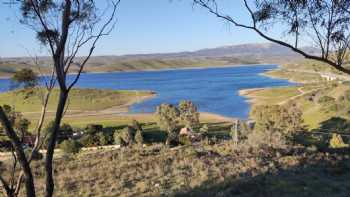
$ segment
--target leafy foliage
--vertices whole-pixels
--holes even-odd
[[[28,119],[24,118],[22,114],[20,112],[16,112],[15,109],[8,105],[4,105],[3,108],[11,123],[12,124],[17,135],[23,143],[23,139],[27,136],[30,136],[30,134],[28,131],[29,126],[31,123]],[[0,136],[3,135],[4,135],[4,132],[1,123],[0,125]]]
[[[21,1],[21,10],[22,18],[20,22],[27,25],[32,26],[38,21],[45,20],[44,23],[51,23],[50,19],[54,20],[49,17],[56,13],[62,13],[63,5],[61,1],[45,0],[43,1]],[[96,13],[97,13],[97,9],[95,1],[70,1],[71,6],[70,15],[69,17],[71,21],[71,26],[75,26],[80,28],[83,30],[92,30],[92,24],[99,22]],[[37,29],[37,34],[36,36],[39,42],[44,45],[49,45],[49,43],[57,43],[62,34],[60,26],[54,26],[53,23],[51,25],[39,26],[40,28]],[[40,13],[40,16],[37,14]]]
[[[57,144],[60,144],[62,141],[71,139],[73,135],[74,131],[72,127],[68,124],[64,124],[62,125],[61,125],[57,138]],[[43,131],[44,145],[45,146],[47,145],[49,136],[53,131],[54,127],[54,121],[51,121],[45,128]]]
[[[36,86],[38,83],[39,78],[38,77],[36,73],[32,70],[27,68],[24,68],[16,72],[15,73],[12,77],[11,79],[13,83],[17,86],[21,86],[21,85],[26,89],[32,88]]]
[[[140,145],[142,145],[144,143],[144,139],[142,130],[137,130],[135,136],[135,142]]]
[[[255,106],[252,110],[252,115],[256,121],[255,130],[273,130],[282,133],[286,135],[292,135],[298,132],[303,129],[302,122],[303,124],[302,114],[301,110],[295,104],[291,104],[286,106],[275,105],[269,106],[270,105]]]
[[[193,128],[199,125],[199,114],[197,111],[197,107],[193,102],[188,100],[183,100],[185,101],[181,101],[178,106],[180,114],[180,119],[183,125],[184,123],[185,127],[192,128]]]
[[[177,139],[178,132],[179,122],[180,111],[178,110],[176,106],[169,104],[161,104],[161,105],[157,107],[156,112],[157,122],[160,128],[167,131],[168,133],[166,144],[170,145],[171,143]]]
[[[203,124],[203,125],[199,130],[200,132],[204,134],[208,133],[209,129],[208,124]]]
[[[88,134],[92,134],[92,135],[96,134],[100,132],[102,132],[103,126],[99,124],[90,124],[86,126],[85,132]]]
[[[182,123],[186,127],[191,129],[195,127],[199,126],[199,113],[197,112],[197,108],[195,104],[191,101],[187,100],[188,101],[180,101],[178,107],[171,104],[162,104],[157,107],[156,112],[157,122],[159,127],[163,130],[168,131],[168,137],[166,143],[167,144],[178,141],[178,135],[179,129]]]
[[[176,106],[169,104],[160,104],[162,105],[158,106],[156,110],[157,122],[160,128],[169,132],[169,133],[173,132],[176,128],[178,124],[179,120],[178,120],[180,113]]]
[[[256,121],[254,129],[247,137],[248,139],[248,144],[253,145],[251,146],[267,145],[275,147],[280,147],[285,145],[292,140],[294,136],[303,130],[303,124],[302,113],[298,107],[294,104],[290,104],[286,106],[275,105],[269,106],[257,106],[252,109],[252,114]]]
[[[137,130],[131,126],[128,126],[121,130],[116,130],[114,133],[114,140],[115,144],[123,146],[128,146],[134,144],[135,140],[135,136],[137,132]],[[139,138],[138,140],[140,140]]]
[[[74,140],[64,140],[60,145],[60,147],[64,153],[70,154],[74,154],[79,153],[81,149],[81,145],[78,141]]]
[[[90,134],[85,134],[87,135],[83,135],[79,140],[80,144],[84,147],[91,147],[98,146],[99,142],[99,139],[97,138],[98,137]]]
[[[319,98],[318,102],[320,103],[324,103],[329,104],[335,101],[336,100],[332,97],[328,96],[324,96],[320,98]]]
[[[101,132],[97,134],[98,142],[100,146],[104,146],[109,144],[109,141],[107,136],[102,132]]]

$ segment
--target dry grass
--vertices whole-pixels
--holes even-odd
[[[67,156],[55,159],[56,196],[234,196],[315,196],[324,195],[337,197],[346,196],[350,190],[349,182],[350,174],[349,156],[346,154],[309,152],[301,147],[295,147],[285,150],[262,149],[254,151],[247,151],[242,147],[234,148],[230,141],[211,146],[207,145],[187,146],[169,149],[161,145],[154,145],[143,149],[133,148],[110,151],[99,151],[92,153],[83,153],[73,156]],[[44,189],[44,174],[41,162],[35,162],[33,166],[37,180],[36,184],[40,197]]]

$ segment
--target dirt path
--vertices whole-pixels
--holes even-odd
[[[301,93],[300,94],[289,98],[285,100],[278,103],[278,105],[282,105],[287,103],[288,102],[296,99],[305,95],[306,94],[310,93],[316,90],[305,91],[304,92],[303,87],[299,87],[297,90]]]
[[[320,89],[324,89],[322,88],[318,88],[307,91],[305,91],[304,92],[303,87],[299,87],[297,90],[301,93],[300,94],[289,98],[283,101],[278,103],[278,105],[282,105],[290,101],[294,100],[303,96],[309,93],[320,90]]]

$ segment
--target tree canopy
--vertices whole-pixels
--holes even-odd
[[[24,89],[31,88],[35,87],[38,83],[38,77],[37,75],[33,70],[28,68],[24,68],[16,72],[15,73],[12,77],[11,79],[17,87],[18,86],[23,85]]]

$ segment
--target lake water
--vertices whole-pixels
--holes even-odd
[[[276,65],[256,65],[254,66],[242,66],[219,68],[189,69],[177,70],[148,71],[132,72],[96,73],[83,74],[78,82],[77,87],[88,88],[94,88],[130,90],[152,90],[158,94],[155,98],[133,105],[130,110],[132,112],[154,112],[156,106],[162,103],[169,103],[176,104],[181,100],[187,99],[191,100],[198,105],[199,111],[219,114],[230,117],[247,118],[250,110],[250,106],[246,99],[238,94],[240,89],[258,88],[295,85],[285,80],[269,78],[260,74],[277,67]],[[0,91],[4,91],[8,90],[10,83],[8,79],[0,79]]]

